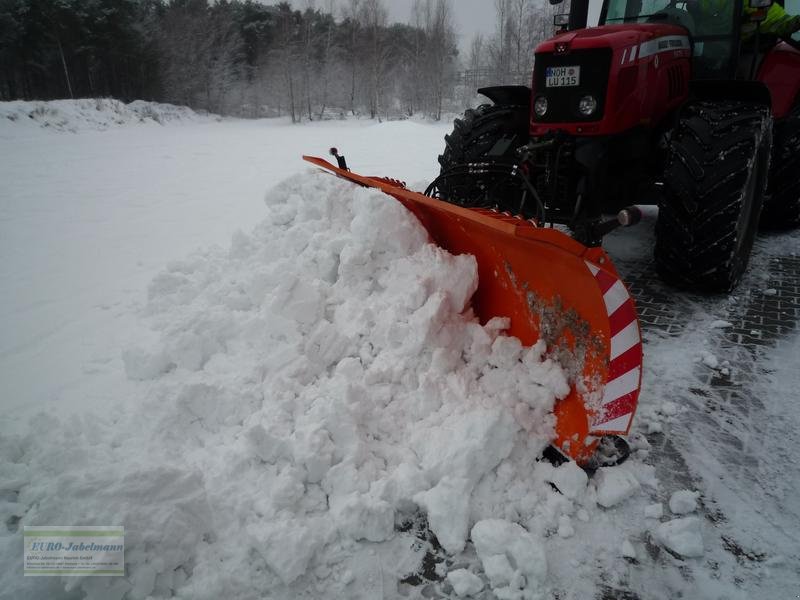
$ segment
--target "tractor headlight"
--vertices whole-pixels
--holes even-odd
[[[543,96],[536,97],[534,104],[534,110],[535,114],[539,117],[543,117],[547,113],[549,106],[547,98]]]
[[[598,105],[597,101],[592,95],[588,95],[581,98],[579,102],[578,108],[579,112],[582,116],[588,117],[592,115],[596,112]]]

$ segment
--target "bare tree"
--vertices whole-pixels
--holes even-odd
[[[455,100],[454,67],[457,55],[453,22],[454,0],[416,0],[409,24],[388,23],[386,0],[295,0],[296,11],[288,1],[207,0],[5,0],[30,7],[30,11],[4,12],[8,26],[0,32],[0,97],[53,97],[113,94],[125,99],[144,97],[227,114],[253,117],[288,113],[294,121],[322,118],[333,109],[354,114],[367,113],[377,118],[422,112],[439,119],[450,100]],[[340,7],[342,19],[338,21],[329,12]],[[36,40],[24,32],[39,31]]]
[[[205,8],[197,4],[176,5],[169,7],[160,24],[157,42],[162,64],[162,82],[165,93],[165,99],[171,102],[193,106],[198,106],[208,88],[205,69],[210,51],[210,38],[206,33],[206,15]]]
[[[350,71],[350,84],[349,106],[351,114],[355,115],[357,77],[359,60],[359,47],[361,28],[360,18],[361,16],[361,0],[348,0],[343,10],[344,18],[348,25],[348,36],[347,55]]]
[[[415,0],[413,5],[411,22],[414,28],[412,54],[411,77],[409,84],[409,115],[422,108],[425,85],[425,62],[428,39],[427,26],[430,22],[430,0]]]
[[[324,36],[324,49],[322,55],[322,61],[320,66],[321,72],[321,81],[320,102],[319,119],[323,118],[327,107],[331,76],[331,62],[335,44],[335,22],[332,16],[334,13],[334,0],[327,0],[327,11],[328,18]]]
[[[511,0],[495,0],[496,20],[495,36],[492,42],[491,50],[493,66],[500,76],[505,75],[509,70],[510,41],[510,37],[508,33],[509,27],[509,21],[511,13]]]
[[[568,11],[568,7],[564,9],[564,5],[551,5],[547,2],[540,0],[541,6],[532,8],[529,13],[528,20],[528,28],[530,32],[531,40],[531,46],[534,48],[539,43],[550,37],[554,34],[554,30],[553,17],[560,12]]]
[[[388,14],[382,0],[364,0],[362,9],[363,21],[367,35],[367,54],[366,59],[368,70],[369,111],[372,118],[380,118],[381,102],[383,93],[384,73],[386,58],[386,47],[384,43],[384,32],[388,19]]]
[[[529,19],[532,7],[531,0],[512,0],[512,13],[509,20],[511,25],[509,32],[514,53],[513,68],[516,74],[527,70],[531,48],[531,32],[529,28]]]
[[[470,52],[468,62],[468,68],[472,70],[477,70],[484,66],[485,62],[485,39],[482,33],[476,33],[472,39],[470,46]]]
[[[316,42],[314,29],[315,5],[315,0],[305,0],[305,9],[302,21],[302,71],[304,102],[309,122],[313,120],[312,107],[312,81],[313,57],[316,46]]]
[[[451,4],[450,0],[436,0],[431,27],[429,35],[431,50],[429,57],[432,71],[433,108],[432,115],[437,120],[441,120],[445,90],[448,86],[452,73],[447,72],[448,67],[451,63],[450,59],[456,52],[455,36]]]
[[[278,33],[273,54],[279,66],[280,72],[288,102],[288,110],[293,123],[299,122],[299,117],[297,107],[297,83],[295,79],[296,68],[296,43],[297,25],[294,14],[287,6],[287,10],[282,10],[279,16]]]

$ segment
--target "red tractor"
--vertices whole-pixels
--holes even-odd
[[[553,460],[567,456],[586,466],[613,464],[625,457],[626,446],[619,437],[628,434],[636,411],[642,376],[642,339],[634,301],[602,244],[603,236],[616,227],[633,224],[641,213],[633,206],[652,196],[659,204],[655,256],[661,277],[675,284],[713,291],[730,291],[745,271],[759,222],[788,227],[800,221],[800,54],[791,43],[771,41],[756,32],[770,0],[751,0],[746,10],[741,0],[604,0],[598,28],[586,28],[589,0],[572,0],[570,14],[563,16],[565,31],[537,48],[532,87],[497,87],[479,90],[493,102],[468,111],[447,137],[439,175],[423,196],[395,179],[354,174],[336,149],[330,149],[339,167],[319,157],[305,157],[309,162],[358,185],[379,189],[401,202],[427,230],[431,240],[453,254],[470,254],[476,258],[479,284],[469,308],[482,324],[503,316],[510,334],[528,346],[540,341],[565,370],[571,391],[554,405]],[[786,0],[789,11],[800,12],[800,0]],[[769,46],[748,60],[743,51]]]
[[[640,213],[629,205],[653,203],[659,206],[654,255],[660,277],[674,285],[707,291],[730,291],[745,271],[758,227],[793,227],[800,221],[800,44],[759,34],[759,26],[773,2],[761,0],[718,2],[711,0],[603,0],[598,27],[587,28],[589,0],[572,0],[570,14],[556,17],[563,31],[536,48],[532,88],[517,86],[484,88],[478,91],[493,102],[467,111],[447,138],[439,175],[426,194],[466,207],[491,208],[544,223],[567,226],[576,240],[589,247],[601,245],[603,236],[615,227],[634,223]],[[788,0],[787,13],[800,14],[800,0]],[[617,219],[604,220],[603,215],[616,213]]]

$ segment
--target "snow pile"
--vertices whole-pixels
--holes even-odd
[[[106,98],[44,101],[22,101],[0,102],[0,134],[18,126],[29,126],[59,131],[77,132],[91,130],[104,130],[115,127],[144,123],[159,124],[203,121],[212,118],[200,115],[187,107],[138,100],[127,104],[117,100]]]
[[[451,255],[428,243],[424,229],[396,200],[318,174],[287,181],[268,195],[269,218],[250,235],[237,234],[229,251],[215,248],[170,265],[150,286],[146,329],[124,355],[128,376],[141,382],[142,401],[127,413],[77,418],[65,424],[45,415],[33,424],[33,435],[7,440],[1,452],[4,487],[3,520],[19,524],[123,524],[126,528],[126,578],[79,581],[88,598],[189,597],[193,598],[246,597],[372,597],[419,567],[419,545],[396,529],[423,509],[433,531],[448,552],[460,553],[470,533],[492,587],[504,598],[538,598],[547,572],[542,543],[578,506],[546,483],[559,480],[570,495],[580,496],[587,482],[571,465],[557,469],[536,460],[552,434],[552,404],[569,390],[561,367],[542,357],[544,346],[523,349],[518,340],[501,335],[507,323],[499,318],[482,327],[472,316],[467,304],[478,282],[474,258]],[[0,563],[18,561],[18,537],[0,537]],[[459,590],[476,589],[474,578],[454,575]],[[9,577],[0,583],[13,592],[19,581]],[[52,586],[53,582],[27,581],[28,586]],[[37,590],[56,598],[52,587]]]

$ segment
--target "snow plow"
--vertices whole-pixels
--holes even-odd
[[[335,166],[324,159],[306,156],[305,160],[358,185],[378,189],[398,200],[419,219],[435,243],[454,254],[467,253],[476,256],[480,284],[472,300],[473,310],[483,324],[496,316],[511,318],[508,334],[519,338],[524,345],[531,345],[542,339],[548,344],[548,352],[567,370],[572,392],[555,405],[556,433],[551,448],[556,458],[570,458],[582,465],[595,464],[600,441],[628,434],[636,408],[641,381],[642,345],[635,304],[603,248],[585,246],[559,230],[546,227],[535,220],[483,208],[467,208],[406,189],[403,183],[391,179],[358,175],[347,169],[344,159],[333,150],[341,166]]]

